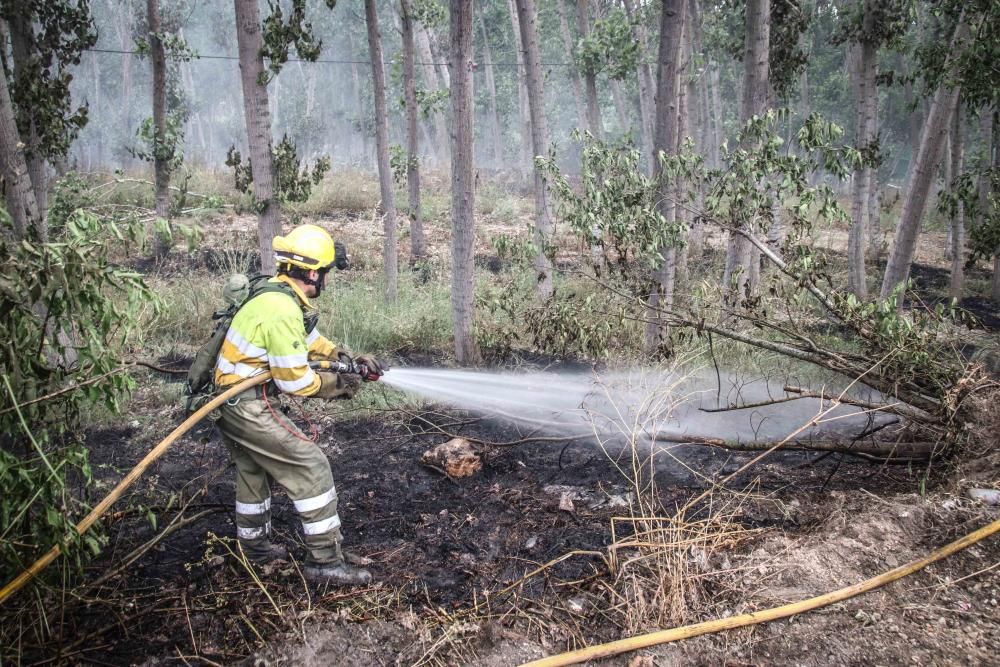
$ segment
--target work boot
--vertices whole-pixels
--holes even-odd
[[[284,561],[288,561],[288,552],[286,547],[280,544],[276,544],[272,543],[268,540],[263,540],[258,543],[254,543],[242,542],[241,545],[247,560],[254,564],[261,565],[280,560]]]
[[[345,585],[364,585],[372,582],[372,575],[368,570],[350,565],[341,561],[330,563],[310,563],[305,565],[303,571],[306,579],[318,584],[331,583]]]

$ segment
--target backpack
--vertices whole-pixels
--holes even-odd
[[[189,369],[185,390],[187,398],[186,406],[189,413],[197,410],[212,398],[216,390],[214,382],[216,362],[227,333],[233,320],[241,307],[259,295],[272,292],[282,292],[295,299],[294,291],[284,282],[269,282],[270,275],[259,275],[249,278],[242,274],[235,274],[229,277],[223,290],[223,296],[227,306],[223,309],[213,313],[212,318],[216,323],[214,330],[207,342],[200,347]],[[307,332],[316,326],[315,317],[308,316],[303,312],[304,322]]]

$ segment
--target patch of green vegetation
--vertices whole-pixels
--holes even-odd
[[[452,333],[450,286],[441,280],[422,281],[422,273],[401,270],[398,281],[398,298],[395,303],[386,303],[384,296],[384,278],[369,272],[338,275],[320,299],[321,317],[320,326],[323,333],[336,342],[354,351],[393,355],[415,352],[423,353],[450,350]]]
[[[286,212],[293,216],[320,216],[336,211],[360,212],[373,210],[377,207],[381,198],[378,183],[374,176],[359,171],[347,170],[326,175],[312,190],[311,196],[305,202],[287,202],[283,207]]]

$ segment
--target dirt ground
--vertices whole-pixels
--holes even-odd
[[[52,631],[64,640],[34,646],[28,631],[20,648],[22,663],[136,664],[385,665],[443,664],[512,665],[578,646],[621,638],[633,622],[613,607],[621,583],[601,556],[612,542],[611,519],[635,512],[635,487],[605,452],[588,442],[529,442],[501,447],[478,444],[485,468],[472,478],[452,479],[419,463],[423,451],[457,433],[485,443],[508,443],[524,437],[511,426],[441,409],[389,419],[338,419],[318,411],[310,417],[334,466],[347,547],[370,560],[376,583],[361,590],[307,586],[299,574],[302,552],[291,502],[277,494],[274,521],[278,540],[292,548],[293,559],[251,572],[233,552],[232,470],[211,426],[185,438],[150,470],[128,503],[136,512],[114,514],[107,528],[112,544],[89,569],[88,580],[108,579],[68,600]],[[731,547],[706,551],[688,580],[689,605],[678,624],[734,615],[805,598],[857,582],[910,561],[996,518],[998,513],[962,496],[966,483],[942,482],[923,496],[915,495],[923,471],[803,452],[776,453],[726,485],[739,491],[728,529],[743,532]],[[832,665],[990,664],[1000,643],[1000,539],[993,538],[886,588],[810,614],[605,660],[608,665]],[[130,426],[89,433],[95,471],[110,485],[181,416],[175,408],[163,409],[152,390]],[[663,461],[655,467],[656,500],[667,514],[743,465],[751,456],[692,446],[675,452],[696,475]],[[172,525],[191,518],[126,567],[127,555]],[[687,513],[691,521],[708,516],[704,502]],[[532,571],[567,554],[574,554],[526,578]],[[148,506],[158,517],[155,531],[144,511]]]
[[[71,596],[53,589],[33,607],[60,611],[44,617],[25,611],[16,644],[2,653],[21,664],[159,665],[194,664],[301,665],[514,665],[550,654],[657,629],[760,610],[848,586],[913,560],[999,517],[1000,511],[967,498],[969,487],[1000,488],[1000,458],[993,438],[966,469],[933,468],[887,466],[836,454],[777,452],[723,484],[753,456],[703,447],[677,448],[682,465],[662,458],[633,480],[628,467],[588,441],[527,441],[515,427],[438,406],[415,413],[392,412],[380,417],[355,418],[347,407],[327,408],[293,402],[292,416],[299,420],[303,404],[334,469],[347,548],[370,561],[375,583],[363,589],[316,588],[300,576],[303,552],[292,504],[276,489],[273,521],[277,540],[291,548],[291,560],[255,569],[240,559],[233,536],[233,469],[211,425],[202,425],[155,464],[103,525],[110,543]],[[953,665],[996,664],[1000,635],[1000,538],[994,537],[875,592],[801,616],[644,650],[593,663],[604,665]],[[100,497],[183,417],[176,387],[151,374],[130,405],[130,421],[86,433]],[[469,479],[455,479],[420,463],[421,453],[455,434],[476,440],[484,469]],[[641,538],[620,517],[654,516],[653,525],[701,526],[696,547],[664,543],[653,549],[608,547]],[[326,225],[357,241],[355,255],[376,244],[369,219],[339,218]],[[990,328],[1000,323],[994,303],[970,307]],[[928,285],[942,277],[931,260],[914,275]],[[213,235],[239,231],[245,221],[239,217],[219,224]],[[431,229],[431,245],[445,253],[447,234]],[[652,552],[661,569],[643,564]]]

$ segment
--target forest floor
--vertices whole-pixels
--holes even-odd
[[[41,606],[59,611],[44,619],[49,639],[37,642],[38,628],[23,629],[17,652],[20,662],[128,665],[221,664],[312,665],[513,665],[542,656],[656,629],[760,610],[847,586],[913,560],[997,518],[1000,511],[967,498],[971,487],[1000,488],[999,421],[991,398],[982,400],[974,429],[982,447],[964,466],[919,467],[877,464],[837,454],[776,452],[722,484],[754,455],[683,445],[634,476],[628,451],[607,451],[587,440],[531,441],[513,425],[440,406],[364,413],[294,401],[293,418],[304,409],[333,465],[347,549],[369,560],[375,583],[363,589],[316,588],[300,576],[303,553],[292,504],[275,488],[273,521],[277,540],[290,547],[292,559],[255,570],[237,555],[232,514],[232,468],[210,423],[185,437],[152,467],[104,526],[111,542],[70,597],[51,590]],[[1000,638],[1000,539],[994,537],[880,590],[792,619],[702,637],[595,662],[604,665],[940,665],[995,664]],[[183,417],[176,380],[142,374],[126,417],[86,432],[100,496]],[[421,463],[422,452],[456,434],[474,441],[485,465],[472,477],[457,480]],[[357,266],[378,249],[370,218],[361,215],[324,218],[320,222],[347,241]],[[209,237],[230,238],[253,221],[235,216],[211,223]],[[914,274],[919,283],[939,280],[943,260],[924,256]],[[428,226],[432,254],[447,255],[447,228]],[[990,327],[1000,322],[994,305],[984,301],[977,313]],[[476,252],[487,262],[493,252],[485,243]],[[825,244],[839,251],[839,231]],[[626,545],[660,536],[645,548]]]

